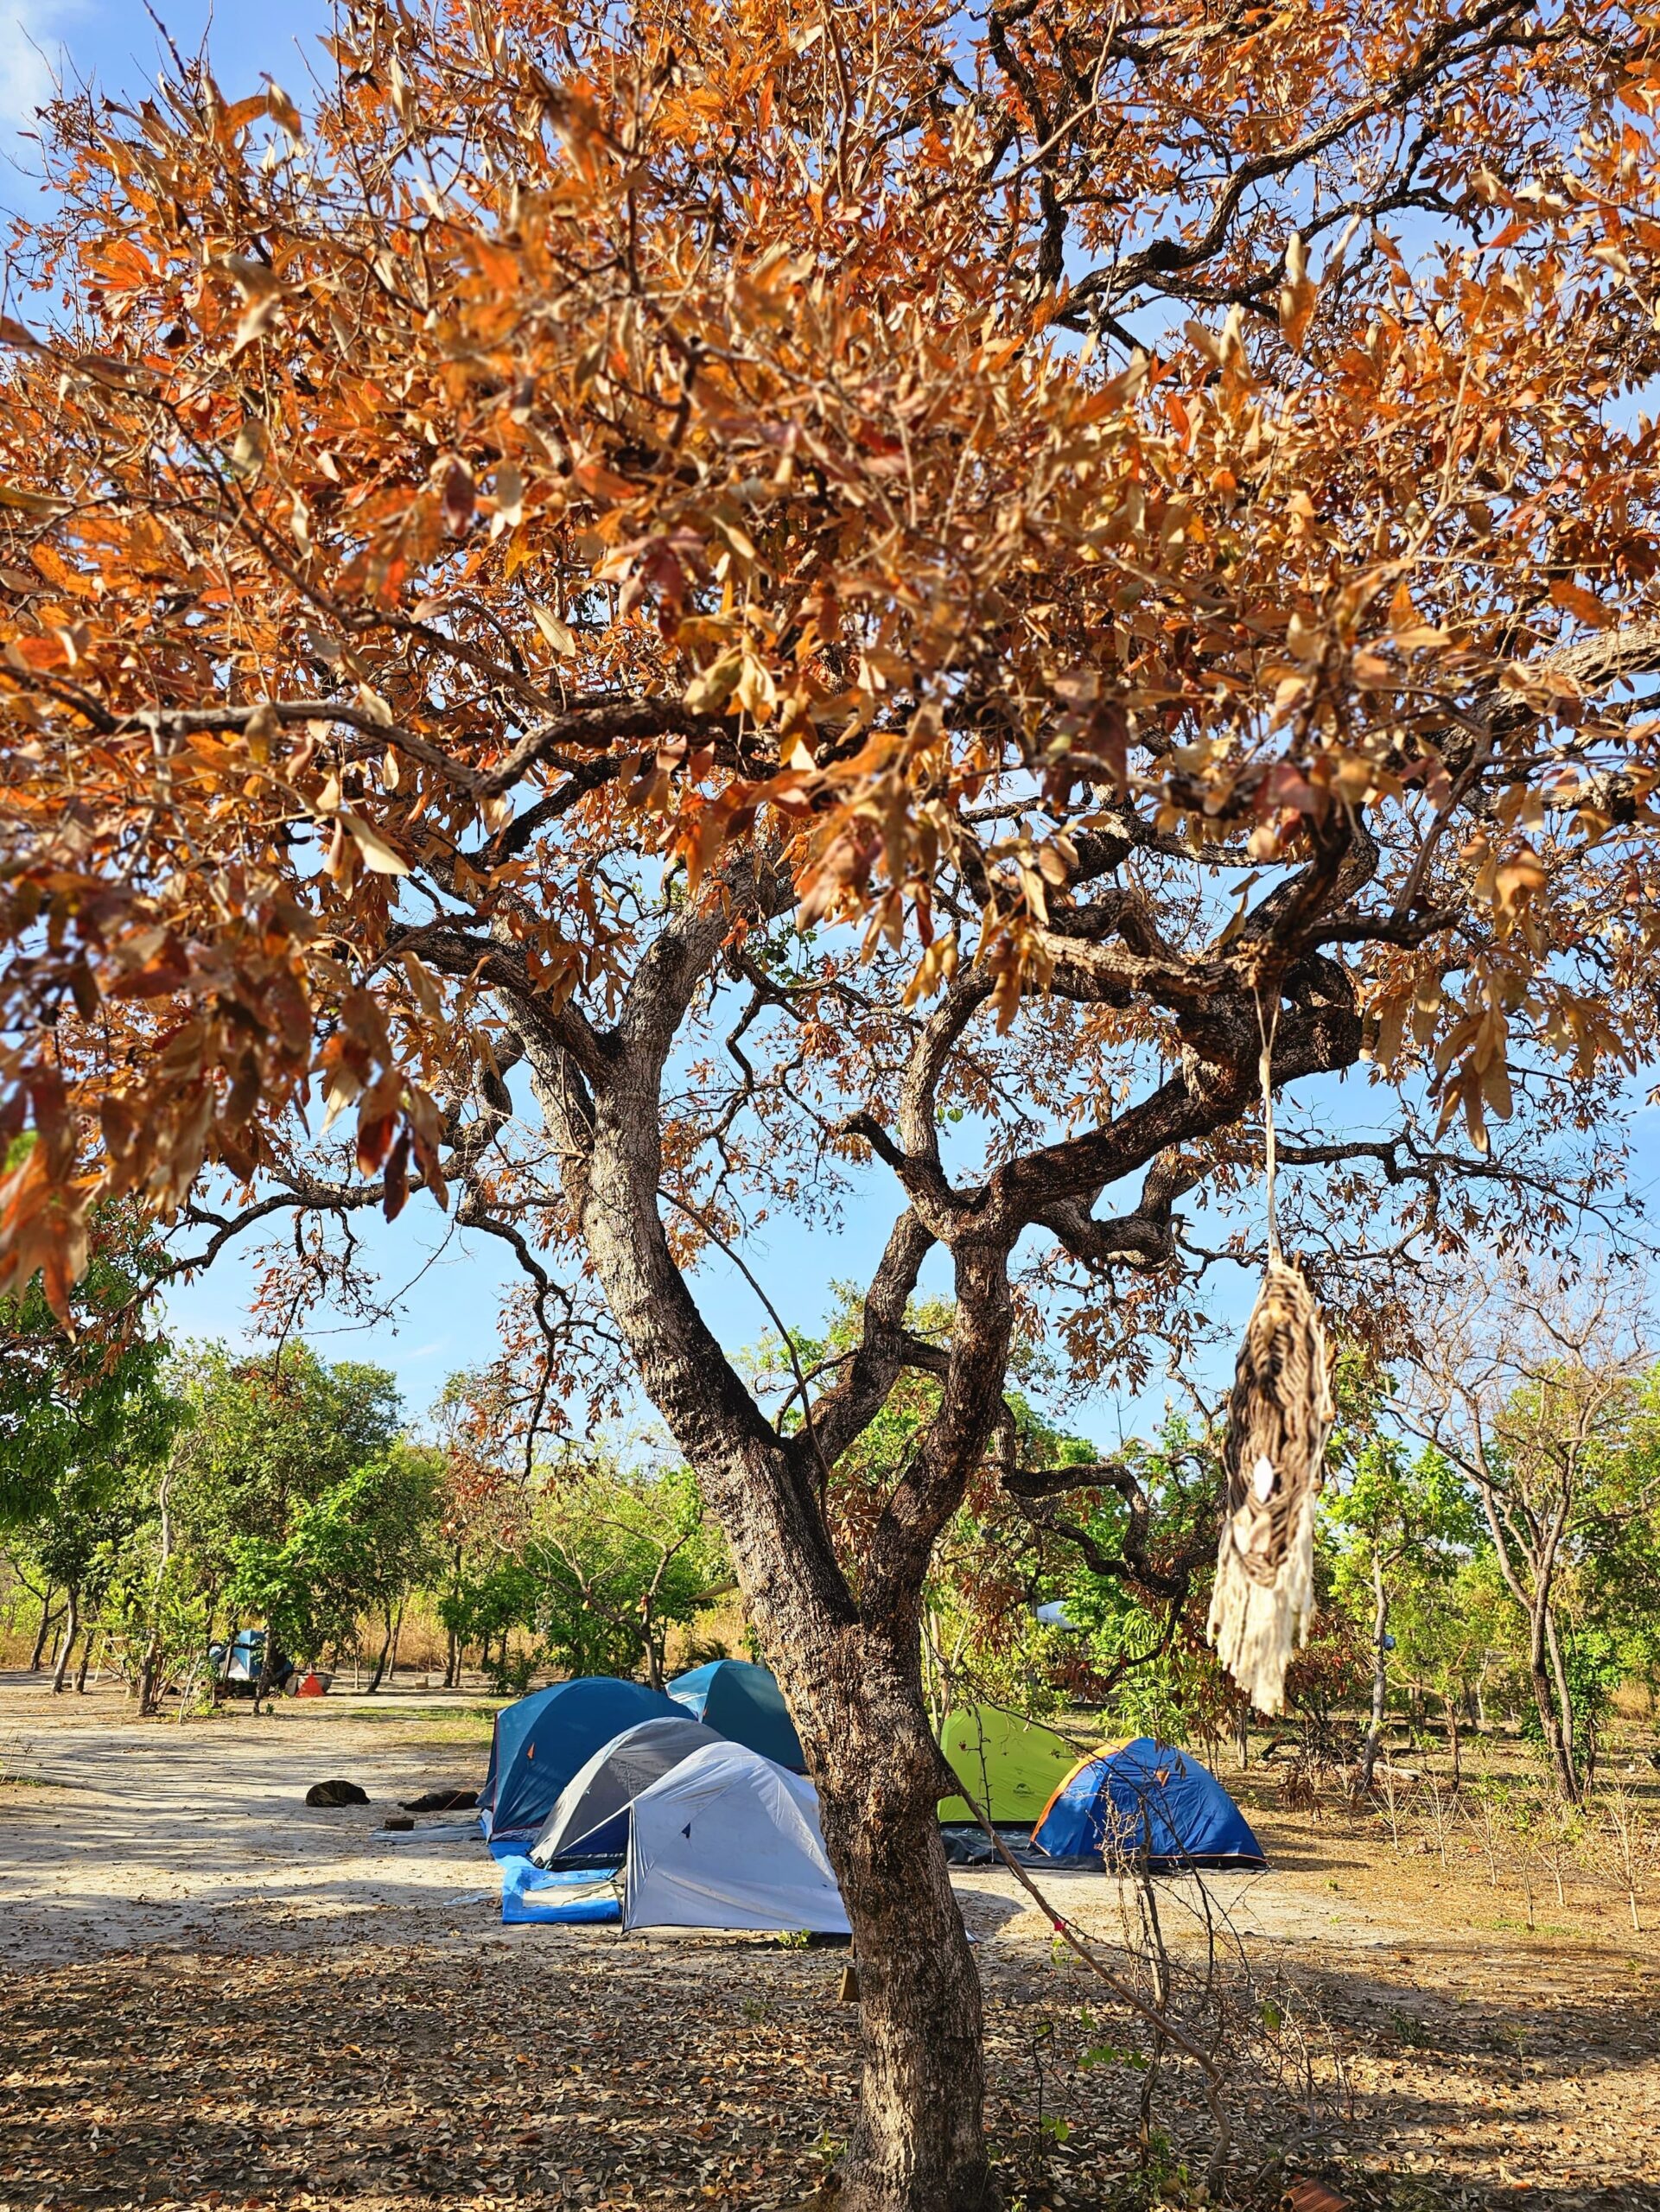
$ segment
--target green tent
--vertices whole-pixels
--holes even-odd
[[[1036,1822],[1059,1785],[1078,1763],[1078,1751],[1053,1731],[992,1706],[977,1706],[950,1714],[940,1733],[940,1742],[949,1764],[995,1822]],[[938,1815],[943,1822],[971,1821],[975,1814],[962,1797],[941,1800]]]

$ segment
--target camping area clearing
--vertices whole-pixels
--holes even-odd
[[[639,1939],[608,1928],[502,1927],[498,1870],[477,1843],[376,1835],[400,1797],[480,1777],[493,1707],[478,1700],[414,1694],[138,1726],[113,1691],[53,1700],[27,1677],[0,1677],[0,2207],[188,2207],[798,2206],[811,2199],[852,2119],[856,2006],[837,2001],[846,1952],[742,1936]],[[1283,2024],[1282,2063],[1234,2084],[1240,2183],[1275,2203],[1289,2182],[1318,2179],[1361,2205],[1660,2206],[1660,1942],[1631,1929],[1627,1899],[1569,1885],[1562,1904],[1536,1887],[1530,1933],[1524,1891],[1460,1834],[1446,1855],[1416,1828],[1284,1810],[1273,1766],[1230,1782],[1274,1860],[1269,1875],[1218,1878],[1211,1902],[1240,1936],[1239,2002]],[[1159,2085],[1150,2170],[1134,2157],[1142,2051],[1123,2020],[1005,1874],[965,1870],[954,1878],[981,1962],[994,2067],[994,2126],[1012,2204],[1087,2207],[1186,2201],[1182,2144],[1202,2117],[1193,2083],[1167,2073]],[[1046,1878],[1056,1906],[1115,1956],[1124,1931],[1116,1885],[1075,1872]],[[1157,1885],[1172,1954],[1191,1961],[1204,1941],[1188,1885]],[[307,1786],[338,1774],[368,1789],[370,1807],[308,1810]]]

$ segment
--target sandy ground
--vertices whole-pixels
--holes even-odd
[[[844,1952],[791,1950],[759,1937],[623,1938],[616,1930],[501,1927],[496,1869],[480,1844],[378,1833],[398,1798],[482,1778],[491,1708],[477,1700],[408,1693],[193,1723],[135,1724],[111,1692],[52,1700],[26,1677],[0,1677],[0,2212],[80,2212],[81,2207],[243,2212],[488,2212],[511,2206],[797,2208],[811,2198],[853,2122],[858,2008],[836,2002]],[[1516,1897],[1485,1884],[1465,1848],[1440,1859],[1386,1848],[1377,1831],[1283,1814],[1270,1777],[1250,1777],[1243,1796],[1274,1871],[1211,1885],[1160,1884],[1160,1916],[1179,1961],[1203,1957],[1207,1907],[1237,1932],[1237,2033],[1255,2038],[1237,2085],[1233,2202],[1276,2205],[1288,2179],[1318,2175],[1358,2204],[1402,2212],[1522,2202],[1558,2212],[1660,2205],[1660,1944],[1621,1925],[1619,1902],[1589,1891],[1523,1925]],[[1116,2212],[1189,2202],[1207,2125],[1193,2079],[1167,2067],[1157,2089],[1150,2175],[1135,2145],[1148,2045],[1005,1873],[965,1869],[955,1878],[985,1986],[992,2126],[1012,2212]],[[1042,1882],[1058,1910],[1112,1948],[1133,1903],[1102,1875],[1054,1870]],[[369,1808],[308,1810],[305,1788],[335,1775],[368,1789]]]
[[[268,1943],[421,1939],[463,1919],[474,1934],[496,1924],[500,1881],[482,1843],[454,1838],[454,1822],[426,1815],[411,1837],[385,1835],[381,1824],[400,1801],[442,1786],[474,1787],[483,1779],[488,1708],[442,1693],[331,1700],[328,1711],[288,1702],[257,1721],[245,1709],[186,1726],[130,1722],[112,1694],[50,1700],[28,1676],[0,1676],[0,1770],[20,1768],[32,1786],[0,1790],[0,1958],[19,1963],[216,1938],[234,1928],[241,1939]],[[1199,1942],[1218,1912],[1248,1940],[1371,1949],[1409,1936],[1410,1927],[1367,1907],[1341,1907],[1317,1872],[1212,1876],[1204,1899],[1192,1882],[1161,1882],[1168,1938]],[[1007,1871],[962,1869],[953,1877],[969,1927],[983,1941],[1045,1938],[1046,1921]],[[1066,1919],[1111,1940],[1134,1902],[1097,1871],[1046,1870],[1040,1885]],[[302,1802],[308,1784],[339,1775],[367,1789],[371,1805],[318,1811]]]

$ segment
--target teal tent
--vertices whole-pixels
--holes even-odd
[[[496,1716],[487,1775],[479,1802],[485,1833],[491,1836],[534,1832],[541,1827],[565,1786],[598,1750],[626,1729],[646,1719],[682,1718],[684,1709],[662,1693],[634,1682],[604,1677],[588,1677],[551,1686],[505,1707]]]
[[[798,1773],[805,1772],[807,1762],[777,1681],[766,1668],[726,1658],[706,1664],[677,1677],[669,1684],[669,1694],[697,1719],[716,1733]]]

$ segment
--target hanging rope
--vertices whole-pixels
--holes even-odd
[[[1264,1135],[1265,1198],[1267,1223],[1268,1258],[1270,1267],[1282,1263],[1276,1210],[1276,1146],[1272,1079],[1272,1054],[1279,1016],[1279,1001],[1276,991],[1272,1017],[1265,1021],[1260,985],[1254,988],[1260,1042],[1259,1076],[1262,1101]]]
[[[1218,1567],[1207,1632],[1222,1663],[1261,1712],[1275,1714],[1282,1709],[1284,1671],[1304,1639],[1313,1600],[1313,1544],[1314,1511],[1333,1414],[1325,1333],[1318,1306],[1301,1271],[1283,1260],[1277,1224],[1272,1055],[1278,1017],[1277,990],[1272,1017],[1264,1017],[1260,987],[1256,992],[1263,1109],[1268,1264],[1238,1356],[1223,1451],[1224,1488]]]

